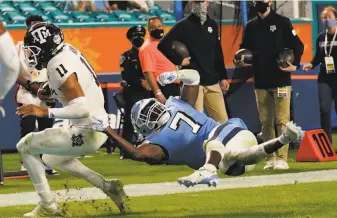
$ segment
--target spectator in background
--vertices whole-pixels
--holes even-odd
[[[94,0],[70,0],[72,1],[67,1],[66,8],[65,6],[65,11],[76,11],[89,12],[96,11],[96,6]]]
[[[154,1],[152,0],[133,0],[134,2],[138,4],[141,8],[140,10],[144,12],[148,12],[150,8],[152,8],[154,5]]]
[[[145,98],[149,98],[153,96],[150,90],[150,87],[145,79],[140,63],[138,55],[139,49],[142,45],[144,43],[144,39],[146,32],[145,28],[141,26],[133,26],[128,30],[126,35],[128,40],[132,43],[132,48],[123,53],[120,58],[120,63],[121,73],[122,79],[128,84],[123,89],[123,93],[126,105],[125,108],[125,118],[123,128],[123,133],[122,137],[131,143],[133,143],[133,139],[134,131],[133,126],[131,122],[131,109],[134,104],[138,101]],[[121,159],[126,158],[121,152]]]
[[[223,94],[221,87],[226,90],[228,89],[229,85],[227,81],[227,73],[225,67],[223,54],[219,36],[217,23],[207,15],[208,1],[191,1],[191,6],[193,9],[189,16],[178,22],[159,43],[158,48],[165,56],[175,64],[184,66],[186,62],[189,69],[193,69],[198,71],[200,75],[200,86],[198,99],[195,106],[196,110],[203,111],[205,107],[210,117],[217,121],[222,123],[226,121],[228,117],[226,112]],[[189,51],[191,58],[190,60],[182,58],[176,55],[172,48],[172,41],[179,41],[185,44]]]
[[[255,1],[254,6],[257,12],[258,16],[250,20],[247,24],[244,31],[240,49],[244,48],[250,50],[254,55],[253,65],[254,77],[254,85],[257,105],[259,113],[259,118],[262,125],[262,135],[263,141],[267,141],[279,136],[286,127],[286,123],[290,121],[291,77],[291,73],[297,70],[300,65],[300,61],[304,48],[303,44],[297,35],[289,19],[278,14],[271,10],[272,1],[266,0],[264,1]],[[278,152],[267,157],[264,169],[290,169],[287,162],[288,154],[288,145],[284,145]],[[280,68],[277,62],[277,55],[285,49],[283,48],[289,48],[293,50],[294,54],[294,63],[285,68]],[[237,66],[245,67],[245,63],[235,62]]]
[[[176,71],[177,67],[160,52],[157,47],[160,40],[164,35],[163,23],[160,17],[155,16],[148,19],[148,30],[150,34],[149,38],[148,38],[140,49],[139,54],[140,61],[142,69],[145,74],[146,79],[150,87],[154,94],[156,99],[162,103],[165,103],[167,98],[171,96],[180,96],[180,81],[164,86],[162,86],[157,83],[157,80],[160,74],[165,72]]]
[[[122,10],[126,11],[129,8],[133,8],[138,9],[143,12],[147,12],[148,10],[145,8],[144,8],[139,4],[135,1],[131,0],[127,1],[105,1],[104,5],[105,5],[106,10],[109,12],[116,10]]]
[[[40,86],[41,82],[46,82],[48,79],[47,74],[47,70],[45,67],[40,70],[28,68],[26,63],[25,58],[23,47],[23,41],[19,41],[17,44],[17,48],[22,68],[17,83],[20,84],[17,89],[15,96],[15,100],[20,107],[24,104],[32,104],[47,108],[50,106],[55,106],[55,103],[49,104],[40,100],[37,96],[37,91]],[[21,126],[20,138],[22,138],[28,134],[35,131],[37,120],[38,126],[38,130],[42,131],[53,126],[54,119],[50,118],[38,118],[34,116],[28,116],[26,117],[20,117],[20,128]],[[34,15],[27,17],[26,22],[27,28],[34,24],[44,21],[42,17],[38,15]],[[50,175],[54,175],[58,174],[58,173],[46,165],[45,166],[46,174]],[[22,164],[21,166],[21,170],[26,170]]]
[[[335,7],[330,6],[323,9],[321,13],[321,19],[326,28],[326,30],[318,35],[316,42],[316,53],[311,63],[304,65],[303,70],[307,71],[319,65],[320,65],[320,71],[318,77],[318,93],[320,108],[320,119],[321,127],[327,134],[332,143],[331,124],[331,110],[333,101],[334,101],[336,113],[337,113],[337,74],[335,64],[337,64],[337,42],[336,37],[337,31],[337,27],[336,23],[337,13]]]

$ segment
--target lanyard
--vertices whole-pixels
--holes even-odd
[[[326,56],[330,56],[331,54],[335,39],[336,39],[337,31],[335,31],[333,38],[330,44],[330,47],[329,54],[327,54],[327,42],[328,44],[327,38],[328,30],[326,30],[325,39],[324,50],[325,48],[325,54]]]

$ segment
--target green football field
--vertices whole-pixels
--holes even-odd
[[[251,188],[228,189],[222,190],[152,196],[131,197],[132,213],[121,217],[243,217],[301,217],[305,218],[328,217],[337,217],[337,182],[317,182],[311,183]],[[150,166],[146,164],[129,160],[119,160],[118,152],[108,156],[103,149],[88,158],[80,158],[83,163],[108,178],[119,178],[126,184],[134,184],[168,182],[175,182],[178,177],[185,176],[193,172],[189,167],[177,166]],[[116,207],[108,200],[93,200],[82,202],[59,203],[66,212],[67,217],[120,217]],[[291,149],[289,159],[290,171],[262,171],[263,163],[256,165],[254,171],[243,176],[250,176],[301,172],[333,169],[337,168],[337,162],[307,163],[301,163],[295,162],[295,151]],[[49,182],[53,190],[62,190],[65,185],[70,189],[74,188],[91,187],[89,183],[61,171],[60,176],[48,176]],[[28,177],[23,179],[13,179],[5,180],[5,185],[0,188],[0,194],[34,191],[34,187]],[[33,209],[36,205],[21,205],[6,207],[0,207],[0,217],[19,217]],[[5,154],[3,158],[5,171],[20,170],[19,154]]]

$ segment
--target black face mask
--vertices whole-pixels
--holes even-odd
[[[155,38],[156,39],[161,39],[164,35],[164,30],[162,29],[153,29],[155,30],[151,30],[150,33],[151,37]]]
[[[139,48],[141,47],[144,42],[144,39],[140,37],[135,38],[131,39],[131,41],[134,47]]]
[[[264,14],[267,10],[268,6],[269,8],[269,3],[259,2],[260,3],[256,3],[255,7],[257,11],[258,12],[262,14]]]

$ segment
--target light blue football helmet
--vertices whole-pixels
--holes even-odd
[[[148,98],[150,99],[145,99],[141,100],[134,104],[131,110],[131,121],[134,128],[138,133],[144,136],[148,136],[156,131],[166,124],[170,117],[170,113],[164,104],[160,103],[157,99],[153,98]]]

